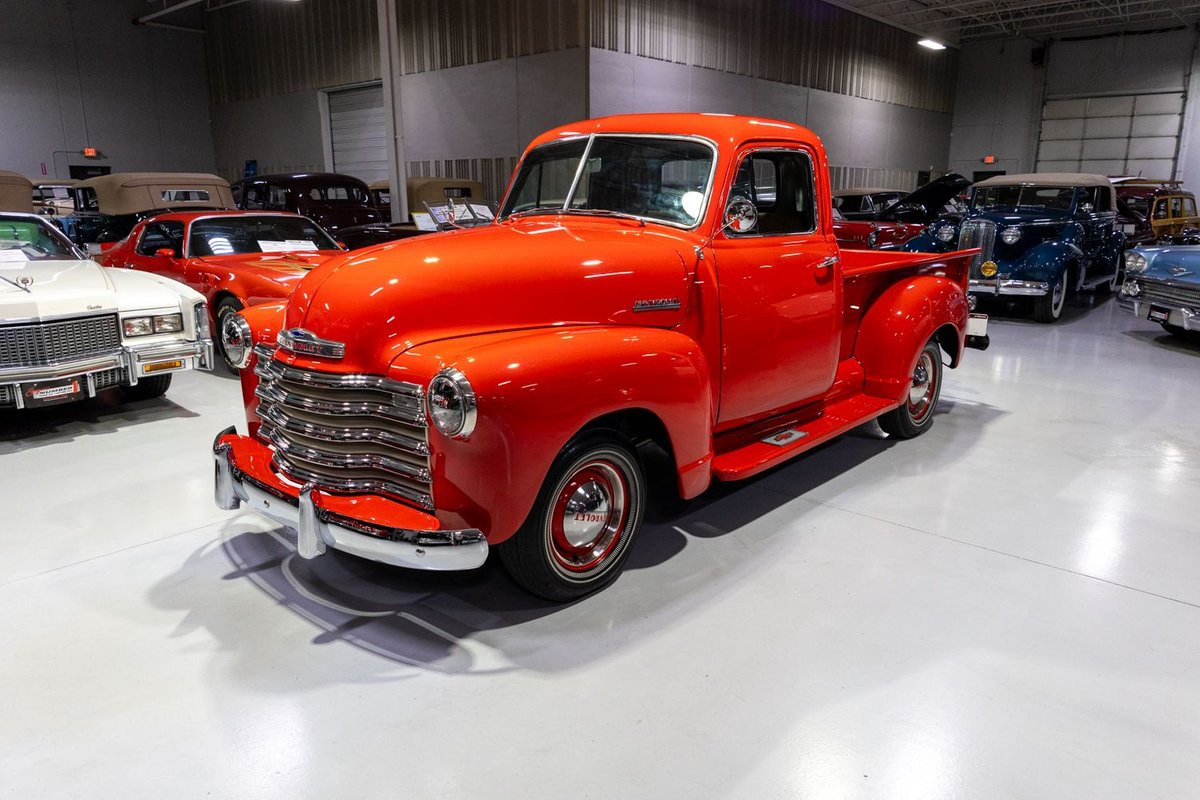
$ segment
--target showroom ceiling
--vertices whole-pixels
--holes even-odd
[[[836,4],[923,35],[936,37],[951,44],[1014,36],[1024,36],[1039,39],[1066,34],[1104,33],[1191,24],[1200,21],[1200,0],[833,0]]]

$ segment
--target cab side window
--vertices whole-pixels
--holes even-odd
[[[266,186],[260,184],[248,186],[245,191],[245,208],[249,210],[261,210],[265,207],[266,197]]]
[[[793,150],[772,150],[756,152],[744,157],[739,166],[730,197],[741,196],[752,200],[759,214],[758,222],[754,230],[742,235],[779,235],[814,232],[817,225],[812,161],[805,152]]]
[[[275,185],[269,185],[267,188],[267,195],[265,203],[265,208],[273,210],[285,210],[287,206],[287,191],[283,187]]]
[[[181,257],[182,249],[183,223],[175,221],[164,221],[162,222],[148,224],[144,227],[136,249],[137,254],[144,256],[154,256],[159,249],[168,248],[174,250],[174,257]]]

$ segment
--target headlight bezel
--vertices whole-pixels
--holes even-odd
[[[123,338],[137,338],[147,336],[165,334],[178,334],[184,331],[182,312],[171,312],[163,314],[138,314],[121,318],[121,331]]]
[[[477,399],[473,388],[464,373],[455,368],[447,368],[438,372],[430,381],[425,394],[426,413],[431,426],[447,438],[460,440],[467,439],[474,431],[477,420]]]
[[[1019,242],[1022,237],[1023,233],[1020,227],[1015,225],[1011,225],[1004,228],[1000,234],[1000,238],[1003,243],[1010,246]]]
[[[1149,262],[1145,256],[1135,251],[1127,251],[1124,255],[1124,268],[1126,273],[1133,274],[1143,274],[1148,270]]]
[[[237,369],[244,369],[248,364],[253,351],[253,332],[249,324],[240,313],[233,313],[225,316],[221,323],[220,334],[222,349],[228,362]]]
[[[942,242],[948,244],[954,240],[956,231],[954,225],[946,222],[935,227],[934,234],[937,239]]]

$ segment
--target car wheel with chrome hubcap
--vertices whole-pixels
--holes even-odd
[[[232,361],[226,353],[221,335],[224,323],[227,318],[243,310],[245,306],[236,298],[227,296],[218,303],[215,310],[216,333],[214,337],[215,343],[228,369],[236,375],[240,370]]]
[[[1036,298],[1034,302],[1033,316],[1036,321],[1044,323],[1051,323],[1056,321],[1061,317],[1065,304],[1067,289],[1068,272],[1064,267],[1050,290],[1044,295]]]
[[[890,435],[897,438],[912,438],[924,432],[932,425],[934,412],[940,395],[942,370],[941,352],[937,343],[930,339],[918,355],[909,388],[900,406],[879,418],[880,426]]]
[[[619,433],[604,431],[580,436],[562,451],[552,467],[527,521],[515,535],[498,546],[502,562],[516,581],[535,594],[550,600],[564,601],[583,596],[609,583],[619,572],[642,521],[646,493],[643,469],[632,445]]]

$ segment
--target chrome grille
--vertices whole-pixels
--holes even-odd
[[[14,393],[15,387],[11,385],[0,385],[0,407],[10,406],[15,405],[15,398]]]
[[[98,391],[117,386],[124,385],[127,381],[125,368],[121,367],[100,371],[93,373],[94,387],[96,391]]]
[[[370,375],[325,373],[291,367],[272,360],[272,351],[259,346],[256,372],[261,382],[256,390],[263,435],[275,450],[274,464],[281,472],[294,480],[334,492],[362,492],[393,496],[429,510],[433,508],[427,434],[421,386]]]
[[[0,326],[0,368],[48,366],[57,363],[109,353],[120,347],[119,327],[116,314],[48,322]]]
[[[983,277],[980,268],[983,262],[991,259],[993,255],[997,229],[996,223],[986,220],[968,220],[962,224],[959,237],[958,248],[963,249],[980,248],[980,253],[972,258],[968,276],[972,279],[979,279]]]
[[[1141,295],[1142,299],[1153,303],[1157,302],[1173,306],[1187,306],[1200,310],[1200,288],[1196,288],[1173,286],[1155,282],[1143,281]]]

